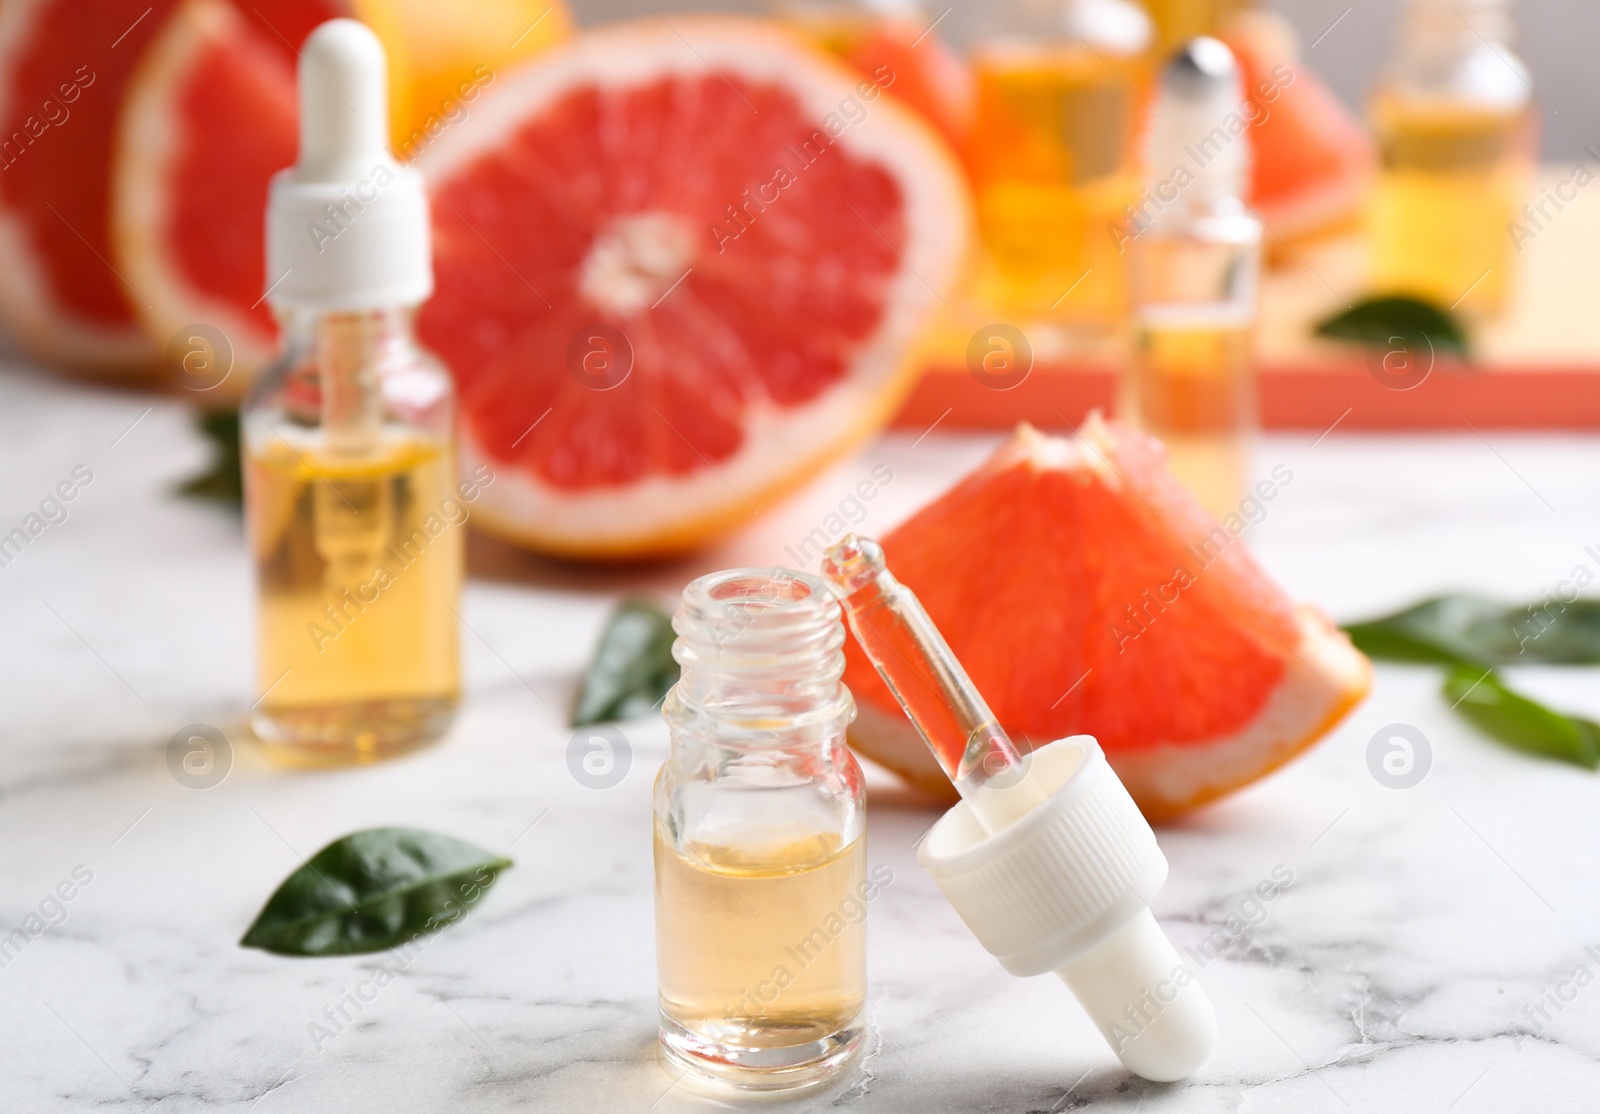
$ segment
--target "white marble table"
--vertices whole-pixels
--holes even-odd
[[[456,731],[433,751],[372,769],[328,773],[279,773],[245,746],[237,723],[251,697],[246,563],[236,519],[168,493],[205,455],[176,404],[72,385],[12,367],[0,373],[0,532],[8,531],[78,465],[94,475],[57,522],[1,572],[0,936],[45,905],[51,924],[0,966],[0,1110],[352,1112],[691,1110],[715,1104],[676,1083],[655,1057],[648,788],[666,741],[658,723],[628,724],[633,768],[614,789],[587,790],[567,773],[565,715],[577,673],[612,599],[627,588],[675,589],[696,573],[731,564],[775,563],[876,463],[895,474],[864,526],[883,529],[980,458],[993,437],[890,435],[718,552],[647,574],[589,573],[543,564],[477,537],[465,601],[468,698]],[[913,861],[912,844],[933,816],[885,781],[874,788],[869,857],[895,877],[871,910],[871,1043],[858,1069],[834,1089],[791,1106],[889,1111],[1055,1111],[1082,1108],[1203,1111],[1594,1111],[1600,1104],[1600,988],[1586,987],[1544,1027],[1524,1012],[1582,964],[1600,976],[1600,777],[1512,754],[1476,736],[1447,713],[1432,670],[1381,667],[1375,696],[1310,755],[1262,783],[1159,834],[1173,871],[1156,911],[1181,946],[1219,927],[1280,863],[1294,882],[1201,976],[1221,1015],[1216,1055],[1192,1081],[1160,1087],[1127,1075],[1058,983],[1011,980],[972,940]],[[1600,539],[1600,438],[1479,436],[1280,435],[1262,443],[1261,464],[1291,466],[1295,480],[1247,540],[1291,590],[1348,619],[1451,587],[1530,597],[1566,578]],[[310,1031],[386,957],[290,961],[235,945],[266,895],[306,855],[348,830],[391,823],[434,828],[513,855],[518,862],[468,921],[443,934],[319,1048]],[[194,721],[220,725],[238,744],[227,780],[206,792],[183,787],[167,772],[166,740]],[[1394,721],[1417,726],[1433,744],[1433,768],[1416,789],[1386,789],[1367,772],[1367,740]],[[1563,706],[1600,714],[1594,671],[1522,670],[1515,679]]]

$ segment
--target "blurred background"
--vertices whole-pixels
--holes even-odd
[[[1521,33],[1515,47],[1538,78],[1538,91],[1558,109],[1545,120],[1542,154],[1551,160],[1583,159],[1582,149],[1600,136],[1600,76],[1588,57],[1588,45],[1600,40],[1600,10],[1559,0],[1520,0],[1515,9]],[[1385,47],[1392,40],[1405,6],[1401,0],[1349,4],[1331,0],[1278,0],[1265,6],[1286,16],[1306,46],[1316,42],[1314,63],[1340,98],[1353,109],[1361,107],[1384,61]],[[575,0],[574,15],[582,25],[635,16],[651,8],[621,0]],[[662,11],[715,10],[758,12],[762,6],[748,3],[701,3],[667,0],[654,6]],[[982,6],[975,3],[929,5],[930,18],[947,6],[961,11]]]

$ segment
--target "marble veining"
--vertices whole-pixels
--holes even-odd
[[[564,720],[583,660],[612,601],[625,590],[673,592],[698,572],[738,564],[775,564],[875,465],[893,472],[858,528],[882,531],[983,456],[994,436],[887,436],[715,553],[645,572],[577,572],[474,537],[464,610],[468,700],[451,737],[434,751],[366,770],[296,773],[273,769],[244,741],[250,679],[247,567],[236,516],[170,495],[205,457],[178,404],[64,383],[13,367],[0,376],[0,527],[16,523],[59,478],[81,464],[95,474],[67,515],[0,571],[4,710],[0,732],[0,937],[23,925],[25,944],[0,956],[0,1111],[324,1112],[431,1111],[674,1112],[726,1106],[676,1079],[655,1058],[648,789],[666,746],[659,723],[625,724],[632,766],[615,788],[587,790],[568,774]],[[1382,666],[1375,695],[1315,751],[1268,780],[1158,833],[1173,870],[1155,910],[1217,1004],[1222,1034],[1212,1061],[1184,1084],[1151,1085],[1124,1072],[1059,983],[1011,979],[980,949],[915,864],[913,847],[935,814],[886,778],[873,776],[868,858],[894,874],[870,910],[870,1035],[860,1063],[831,1089],[772,1108],[900,1112],[1221,1111],[1592,1111],[1600,1106],[1600,778],[1517,755],[1476,736],[1444,707],[1433,670]],[[1259,457],[1295,478],[1245,540],[1294,593],[1350,619],[1451,587],[1533,598],[1562,579],[1600,537],[1600,438],[1510,436],[1360,436],[1268,436]],[[517,862],[470,918],[415,954],[293,961],[239,948],[236,941],[280,878],[332,837],[380,823],[432,827],[510,854]],[[166,769],[166,742],[181,725],[217,724],[235,743],[228,778],[208,791],[185,788]],[[1367,740],[1395,721],[1417,726],[1434,750],[1429,776],[1411,790],[1386,789],[1367,772]],[[1587,670],[1524,669],[1514,679],[1562,707],[1600,715],[1600,690]],[[1273,871],[1293,876],[1269,902],[1248,902]],[[77,871],[93,876],[57,907],[49,897]]]

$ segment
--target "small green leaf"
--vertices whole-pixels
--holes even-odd
[[[457,921],[512,863],[452,837],[415,829],[381,828],[355,832],[329,844],[288,877],[272,895],[240,943],[283,955],[324,956],[366,953],[388,949]]]
[[[1464,358],[1470,354],[1467,334],[1455,316],[1449,311],[1422,300],[1401,296],[1385,296],[1365,300],[1318,323],[1315,328],[1316,334],[1331,339],[1387,348],[1399,341],[1456,353]]]
[[[650,599],[637,598],[624,601],[610,618],[584,676],[572,718],[572,727],[636,717],[650,713],[679,678],[680,669],[671,652],[674,636],[670,616]]]
[[[205,471],[182,483],[176,490],[182,495],[226,503],[236,507],[242,506],[242,470],[239,417],[236,410],[202,411],[196,418],[196,425],[212,445],[212,463]]]
[[[1507,688],[1495,674],[1468,665],[1452,669],[1445,682],[1444,694],[1456,711],[1489,736],[1521,751],[1594,769],[1600,766],[1600,723],[1559,713]]]
[[[1457,594],[1431,598],[1405,610],[1345,627],[1356,647],[1375,659],[1453,664],[1600,664],[1600,600],[1583,598],[1568,602],[1557,600],[1521,606],[1507,606],[1481,597]]]

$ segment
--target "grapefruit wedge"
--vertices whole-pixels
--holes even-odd
[[[969,242],[970,201],[949,150],[915,114],[798,38],[766,23],[729,17],[673,17],[596,30],[494,83],[467,123],[442,135],[418,160],[432,193],[437,291],[418,318],[423,338],[451,366],[460,389],[465,468],[488,463],[497,476],[473,512],[483,525],[531,548],[571,556],[621,558],[671,554],[703,545],[801,482],[885,422],[910,384],[910,346],[962,268]]]
[[[1236,538],[1244,523],[1211,520],[1189,491],[1171,476],[1159,441],[1093,414],[1072,441],[1046,437],[1025,424],[979,469],[881,540],[891,568],[919,597],[1005,728],[1029,748],[1075,733],[1093,734],[1148,819],[1164,820],[1256,780],[1307,748],[1349,712],[1371,688],[1371,666],[1325,615],[1292,602],[1266,575]],[[845,678],[859,705],[850,741],[858,750],[930,792],[949,797],[951,786],[867,659],[849,642]]]
[[[1372,139],[1364,127],[1301,58],[1296,33],[1284,17],[1276,12],[1246,9],[1230,17],[1221,36],[1239,60],[1247,90],[1256,104],[1256,119],[1252,127],[1252,177],[1249,201],[1276,235],[1287,240],[1302,239],[1346,227],[1359,217],[1376,162]]]

